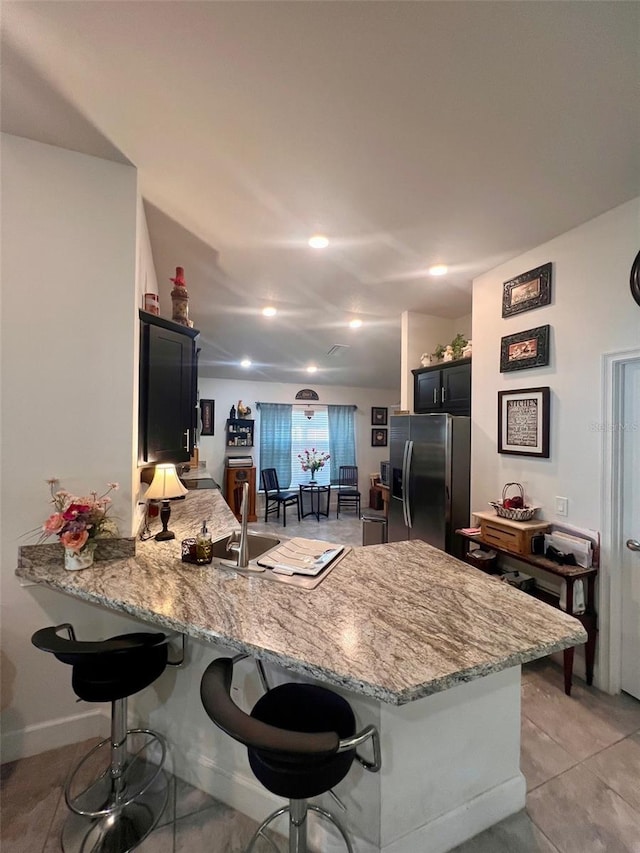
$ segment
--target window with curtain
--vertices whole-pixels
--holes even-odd
[[[260,469],[272,467],[276,469],[281,489],[295,488],[310,481],[310,472],[302,470],[298,455],[307,450],[331,455],[330,462],[316,473],[315,481],[321,485],[336,484],[339,479],[339,466],[344,465],[356,465],[356,458],[354,406],[313,406],[260,403]],[[309,419],[304,412],[313,410],[313,416]]]

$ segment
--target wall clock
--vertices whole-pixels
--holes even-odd
[[[640,305],[640,252],[638,252],[631,269],[630,280],[630,286],[632,295],[635,301]]]

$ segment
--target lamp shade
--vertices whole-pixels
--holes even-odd
[[[164,463],[156,466],[153,479],[150,486],[145,495],[145,499],[150,500],[160,500],[180,497],[186,494],[188,490],[184,486],[179,479],[176,470],[175,465],[171,463]]]

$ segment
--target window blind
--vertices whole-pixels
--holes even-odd
[[[329,437],[328,414],[326,406],[313,406],[314,416],[310,419],[303,415],[306,407],[294,405],[292,409],[291,426],[291,475],[290,488],[296,488],[300,484],[305,484],[309,482],[311,475],[309,471],[303,471],[301,467],[301,461],[297,456],[305,451],[314,449],[319,453],[329,454]],[[324,467],[316,472],[315,479],[319,485],[326,485],[330,483],[331,467],[328,461]]]

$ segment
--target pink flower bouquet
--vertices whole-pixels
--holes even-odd
[[[106,491],[100,495],[94,491],[86,496],[75,496],[62,489],[53,491],[58,481],[55,477],[47,480],[51,490],[52,500],[55,510],[46,520],[42,526],[41,541],[52,535],[57,535],[65,548],[77,552],[83,548],[89,540],[99,537],[112,536],[117,533],[117,528],[108,514],[112,502],[109,493],[119,488],[118,483],[109,483]]]
[[[312,448],[311,451],[305,449],[302,454],[298,454],[298,457],[301,461],[302,470],[306,472],[310,471],[313,477],[317,471],[324,467],[326,463],[330,458],[330,454],[321,453]]]

